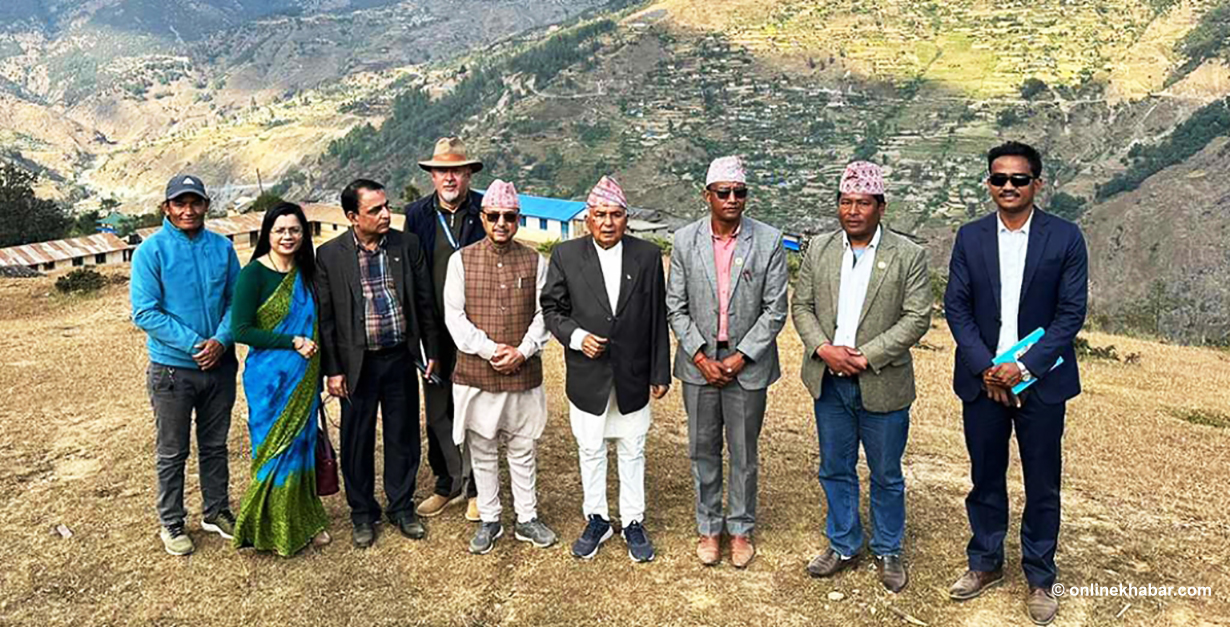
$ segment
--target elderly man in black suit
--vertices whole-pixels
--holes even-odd
[[[319,328],[322,363],[329,393],[341,399],[341,467],[352,518],[354,545],[364,549],[375,541],[375,525],[383,514],[374,494],[374,452],[377,409],[382,416],[384,440],[384,488],[388,500],[387,515],[403,534],[415,540],[424,537],[426,531],[416,516],[413,500],[421,453],[416,360],[425,367],[424,378],[430,378],[437,366],[438,336],[431,279],[417,235],[390,229],[391,216],[384,188],[375,181],[360,179],[349,184],[341,194],[341,202],[352,229],[318,248],[316,285],[320,306]]]
[[[661,399],[670,385],[670,358],[665,299],[665,279],[660,249],[656,245],[625,234],[628,218],[626,196],[611,177],[603,177],[588,197],[587,223],[591,235],[562,243],[553,250],[541,303],[546,325],[565,347],[571,428],[577,440],[584,497],[583,512],[589,523],[571,549],[574,556],[586,559],[596,556],[601,544],[613,535],[606,499],[607,442],[615,441],[619,466],[622,531],[631,560],[643,563],[654,559],[654,549],[644,529],[644,447],[651,420],[649,398]]]

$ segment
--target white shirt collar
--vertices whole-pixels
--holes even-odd
[[[613,256],[622,252],[622,239],[609,249],[605,249],[600,246],[595,239],[593,241],[593,245],[596,251],[600,255],[609,255]]]
[[[877,230],[870,243],[867,248],[872,249],[876,249],[881,239],[883,229],[882,225],[878,225]],[[848,250],[852,248],[847,234],[843,231],[843,242],[844,248]]]
[[[1003,221],[1002,216],[997,213],[997,221],[999,226],[998,231],[1000,233],[1020,233],[1025,235],[1029,234],[1032,222],[1032,221],[1037,211],[1036,207],[1030,210],[1030,214],[1025,223],[1018,231],[1011,231]]]

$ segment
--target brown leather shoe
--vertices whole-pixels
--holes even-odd
[[[721,557],[720,540],[720,536],[716,535],[702,535],[699,539],[697,547],[697,555],[701,562],[706,566],[711,566],[719,564]]]
[[[950,588],[950,598],[960,601],[972,599],[982,594],[987,589],[1003,582],[1003,573],[1002,568],[994,571],[980,571],[970,570],[963,574]]]
[[[418,505],[416,512],[420,517],[429,518],[437,516],[444,512],[445,509],[464,500],[464,495],[461,494],[451,497],[433,493],[433,494]]]
[[[861,552],[845,559],[830,547],[823,553],[812,559],[806,569],[811,576],[820,578],[833,576],[845,570],[855,568],[861,560]]]
[[[731,538],[731,557],[732,565],[738,568],[744,568],[748,566],[755,556],[755,547],[749,536],[743,535],[733,535]]]
[[[1058,601],[1052,594],[1050,589],[1035,587],[1031,586],[1026,601],[1027,612],[1031,620],[1037,625],[1048,625],[1053,622],[1057,614],[1059,606]]]
[[[887,590],[893,593],[898,593],[905,588],[908,582],[908,575],[902,557],[895,555],[876,556],[875,561],[881,582]]]

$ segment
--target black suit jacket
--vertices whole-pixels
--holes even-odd
[[[358,385],[366,344],[363,301],[356,244],[351,230],[322,245],[317,250],[316,286],[320,303],[320,342],[323,372],[327,376],[346,375],[348,388],[353,391]],[[389,269],[392,274],[397,295],[401,302],[406,320],[407,345],[415,359],[423,359],[419,346],[421,341],[427,359],[436,359],[439,329],[434,314],[433,288],[422,247],[414,234],[390,230],[386,240]]]
[[[1023,337],[1038,328],[1046,330],[1042,339],[1019,359],[1039,381],[1029,389],[1046,404],[1058,404],[1074,397],[1081,391],[1074,341],[1084,322],[1087,313],[1088,265],[1086,245],[1079,226],[1035,208],[1028,244],[1018,316],[1018,334]],[[983,392],[981,374],[992,365],[1002,319],[997,212],[960,227],[953,249],[944,301],[947,321],[957,344],[953,389],[963,401],[972,402]],[[1065,362],[1051,370],[1060,356]]]
[[[434,252],[436,247],[437,213],[437,194],[433,192],[409,204],[405,209],[406,221],[404,227],[405,232],[417,235],[425,252],[429,271],[434,267]],[[486,238],[486,233],[481,222],[481,206],[483,195],[470,190],[459,244],[462,248]],[[441,313],[443,309],[443,303],[438,303]]]
[[[600,415],[604,412],[614,384],[619,411],[626,414],[643,408],[648,402],[650,385],[670,385],[670,347],[666,316],[665,279],[660,249],[654,244],[628,235],[623,238],[622,273],[619,298],[615,311],[611,310],[602,272],[592,237],[586,236],[558,244],[552,252],[546,285],[540,297],[546,326],[565,347],[567,397],[574,405],[587,413]],[[610,340],[607,350],[597,359],[590,359],[581,352],[568,348],[572,335],[578,328]]]

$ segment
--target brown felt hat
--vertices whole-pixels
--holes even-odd
[[[469,158],[463,141],[456,137],[445,137],[437,140],[432,158],[418,163],[422,169],[429,171],[435,168],[450,168],[470,165],[473,172],[477,173],[483,169],[483,164],[478,160]]]

